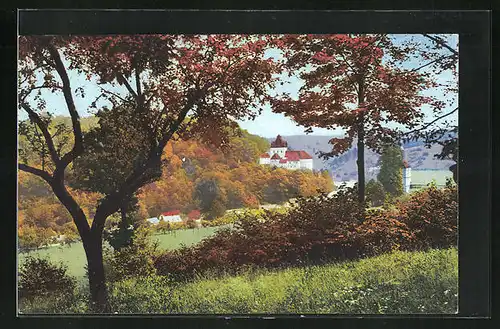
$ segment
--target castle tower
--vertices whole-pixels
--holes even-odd
[[[288,145],[286,141],[280,136],[282,135],[277,135],[276,140],[271,143],[270,154],[271,158],[274,154],[278,154],[280,158],[284,158],[287,150],[288,149]]]

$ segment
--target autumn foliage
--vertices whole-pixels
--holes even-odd
[[[442,190],[431,187],[416,193],[408,200],[398,203],[394,209],[386,210],[368,210],[364,221],[359,220],[363,209],[356,200],[356,189],[340,190],[333,198],[321,197],[300,199],[296,207],[285,213],[267,212],[262,215],[242,217],[234,230],[227,229],[193,247],[164,252],[154,260],[158,273],[184,279],[192,278],[195,274],[207,271],[233,273],[248,266],[277,268],[352,259],[377,255],[394,250],[424,250],[428,248],[442,248],[457,245],[457,188],[450,186]],[[421,207],[422,211],[415,211],[417,207]]]

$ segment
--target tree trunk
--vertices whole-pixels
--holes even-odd
[[[365,200],[365,171],[364,148],[364,126],[361,122],[358,129],[357,153],[358,180],[358,201],[362,204]]]
[[[83,240],[83,243],[86,254],[88,267],[88,277],[91,296],[91,308],[94,313],[111,313],[111,310],[109,302],[104,269],[103,260],[102,238],[101,234],[96,234],[93,231],[90,236]]]
[[[458,183],[458,179],[457,164],[453,164],[453,165],[449,167],[449,169],[453,174],[453,179],[457,185]]]
[[[358,115],[358,121],[357,132],[358,136],[357,145],[357,156],[358,178],[358,201],[363,204],[365,200],[365,171],[364,148],[364,141],[365,137],[364,124],[364,112],[360,111]],[[358,96],[358,109],[364,106],[365,97],[364,94],[364,84],[362,80],[357,87],[359,87]]]

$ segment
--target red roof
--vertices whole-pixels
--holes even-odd
[[[297,151],[286,151],[285,156],[286,157],[288,161],[299,161],[300,159],[299,152]]]
[[[303,151],[299,151],[298,150],[300,159],[312,159],[312,155],[311,157],[307,152]]]
[[[201,213],[200,212],[199,210],[191,210],[193,211],[189,212],[188,217],[191,219],[196,219],[200,218]]]
[[[281,159],[281,158],[276,152],[271,158],[271,159],[276,160],[277,159]]]
[[[279,163],[287,163],[287,160],[285,159],[280,159]]]
[[[180,210],[172,210],[174,211],[163,212],[161,215],[165,216],[169,216],[180,215]]]
[[[274,142],[271,143],[271,147],[275,148],[280,147],[287,147],[287,142],[279,135],[278,134]]]
[[[264,153],[260,155],[260,158],[269,158],[270,157],[268,153]]]

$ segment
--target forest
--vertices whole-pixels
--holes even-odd
[[[229,148],[222,150],[195,140],[183,140],[171,141],[166,145],[163,156],[166,161],[161,179],[145,186],[138,191],[133,220],[139,222],[168,211],[180,210],[185,216],[194,210],[201,212],[207,221],[223,216],[227,209],[248,208],[256,208],[265,204],[281,204],[299,196],[307,197],[317,195],[322,192],[332,192],[334,185],[328,171],[316,172],[305,170],[295,172],[284,169],[266,167],[258,164],[258,156],[269,149],[269,143],[266,139],[239,129],[230,137]],[[56,236],[63,234],[71,243],[77,238],[77,229],[65,207],[60,203],[43,180],[27,173],[19,172],[19,242],[21,248],[34,248],[53,243]],[[80,203],[88,218],[92,218],[95,213],[96,201],[103,197],[100,193],[82,190],[76,186],[70,191]],[[97,123],[96,117],[86,117],[81,120],[83,129],[88,130]],[[52,121],[53,128],[61,124],[68,124],[70,117],[55,117]],[[20,143],[21,149],[26,140],[21,136]],[[68,169],[68,176],[71,180],[72,171]]]

